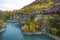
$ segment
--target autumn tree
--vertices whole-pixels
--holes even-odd
[[[0,28],[3,28],[4,27],[4,23],[1,19],[0,21]]]
[[[57,29],[55,28],[51,28],[51,33],[54,35],[56,35],[57,31]]]

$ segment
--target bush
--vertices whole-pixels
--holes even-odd
[[[3,28],[4,26],[4,22],[0,20],[0,28]]]

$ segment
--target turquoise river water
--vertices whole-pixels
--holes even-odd
[[[42,35],[33,35],[27,36],[29,35],[24,35],[21,30],[21,26],[20,26],[17,24],[12,22],[8,22],[7,21],[5,30],[2,35],[2,40],[52,40],[52,39],[45,35],[40,34]]]

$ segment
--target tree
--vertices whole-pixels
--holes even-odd
[[[28,26],[24,25],[22,28],[23,31],[25,32],[29,32]]]
[[[4,22],[0,20],[0,28],[3,28],[4,26]]]
[[[51,33],[54,35],[56,35],[57,31],[57,29],[55,28],[51,28]]]
[[[35,24],[30,24],[29,27],[30,32],[34,33],[35,32],[35,28],[32,26]]]

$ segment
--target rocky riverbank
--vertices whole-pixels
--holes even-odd
[[[1,30],[0,28],[0,32],[3,32],[5,29],[6,28],[2,28]]]
[[[48,33],[44,34],[45,35],[46,35],[55,40],[60,40],[60,37],[51,35],[52,34],[46,34]],[[27,32],[23,32],[23,34],[28,35],[32,35],[43,34],[42,32],[38,32],[34,33],[29,32],[25,33]]]
[[[33,33],[29,32],[25,33],[27,32],[23,32],[23,34],[28,35],[32,35],[43,34],[40,32]]]
[[[55,40],[60,40],[60,37],[49,34],[45,34],[47,35],[51,38],[53,38]]]

